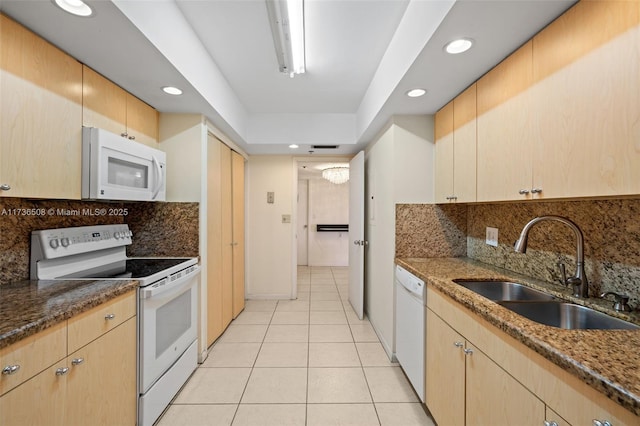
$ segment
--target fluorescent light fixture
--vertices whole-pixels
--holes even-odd
[[[406,95],[413,98],[420,97],[426,94],[426,90],[421,88],[414,88],[405,93],[407,94]]]
[[[300,147],[296,144],[292,144],[288,146],[290,147],[288,148],[295,149],[299,148]]]
[[[180,95],[184,92],[182,90],[176,87],[170,86],[161,87],[163,88],[161,89],[166,93],[172,95]]]
[[[62,9],[67,12],[77,16],[86,17],[91,16],[93,13],[92,9],[85,3],[81,0],[54,0],[55,4]]]
[[[452,41],[448,43],[445,47],[445,52],[452,54],[457,54],[462,53],[470,49],[473,44],[473,40],[468,38],[461,38]]]
[[[288,74],[293,78],[295,74],[301,74],[305,73],[305,51],[304,28],[304,5],[303,0],[266,0],[267,7],[276,54],[280,72]]]

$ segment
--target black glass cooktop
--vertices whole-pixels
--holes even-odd
[[[128,278],[139,279],[148,277],[172,267],[188,261],[190,258],[132,258],[98,267],[85,270],[75,273],[59,277],[59,279],[79,278],[109,278],[113,279],[118,278]]]

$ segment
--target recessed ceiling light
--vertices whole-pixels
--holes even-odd
[[[173,95],[180,95],[184,92],[180,89],[172,86],[164,86],[166,87],[162,87],[162,89],[165,93]]]
[[[414,88],[405,93],[407,94],[406,95],[413,98],[420,97],[426,94],[426,90],[424,89],[418,88]]]
[[[445,52],[452,54],[457,54],[462,53],[470,49],[473,44],[473,40],[468,38],[460,38],[462,39],[457,39],[450,42],[445,46]]]
[[[93,13],[92,9],[85,3],[81,0],[54,0],[54,3],[59,7],[67,12],[77,16],[87,17],[92,15]]]
[[[288,148],[295,149],[299,148],[300,147],[296,144],[292,144],[288,146],[290,147]]]

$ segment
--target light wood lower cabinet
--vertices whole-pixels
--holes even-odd
[[[77,324],[81,330],[95,330],[96,326],[93,320],[97,315],[102,316],[105,307],[101,305],[81,315],[53,327],[6,348],[1,353],[2,368],[8,365],[20,365],[20,369],[14,374],[0,376],[4,394],[0,397],[0,426],[41,426],[101,425],[105,426],[124,425],[134,426],[137,418],[136,322],[135,309],[127,312],[128,317],[120,320],[118,325],[98,335],[83,333],[91,339],[69,355],[67,349],[67,332],[72,329],[71,323]],[[104,305],[110,308],[135,305],[135,290]],[[51,360],[51,356],[55,356],[58,360]],[[61,343],[65,349],[60,350]]]
[[[136,319],[132,318],[69,356],[66,363],[69,368],[67,380],[65,425],[87,426],[87,420],[91,418],[91,423],[97,425],[135,425],[137,404],[136,393]]]
[[[453,329],[432,311],[427,309],[427,337],[428,335],[426,362],[426,403],[438,424],[447,425],[540,425],[544,423],[545,405],[530,392],[483,353]]]
[[[640,424],[640,417],[625,409],[576,377],[532,350],[432,287],[427,288],[426,379],[426,403],[438,424],[449,425],[475,424],[544,425],[544,421],[555,422],[559,425],[592,425],[594,419],[616,426]],[[460,395],[460,370],[463,362],[465,394],[463,399]],[[466,413],[466,419],[461,419],[456,409]],[[471,354],[459,355],[465,350],[472,350]],[[457,342],[463,343],[463,347],[456,347]]]

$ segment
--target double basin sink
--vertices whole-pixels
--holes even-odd
[[[616,329],[639,330],[640,326],[605,314],[590,308],[560,300],[551,295],[516,282],[488,280],[475,280],[455,279],[454,282],[490,300],[494,301],[512,311],[531,320],[546,325],[566,329]]]

